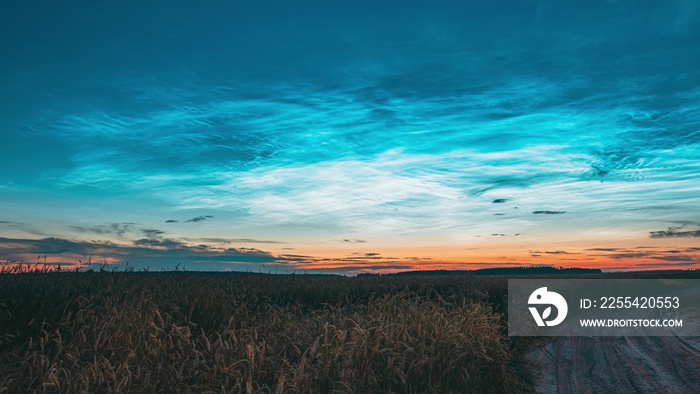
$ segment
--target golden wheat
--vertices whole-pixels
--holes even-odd
[[[398,278],[380,277],[356,278],[291,275],[108,272],[60,273],[24,270],[0,275],[0,392],[21,393],[142,392],[146,393],[189,392],[279,393],[298,392],[520,392],[531,388],[522,354],[527,342],[505,336],[506,279],[495,278]]]

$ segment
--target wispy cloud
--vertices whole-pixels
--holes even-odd
[[[213,238],[209,237],[197,238],[189,238],[185,237],[184,240],[192,242],[215,243],[225,244],[232,243],[249,243],[272,244],[281,244],[286,242],[271,240],[264,240],[248,238]]]
[[[669,267],[666,263],[684,263],[677,266],[680,267],[700,263],[700,248],[695,249],[691,248],[672,248],[650,247],[622,248],[624,247],[609,247],[605,248],[589,248],[581,252],[591,258],[597,258],[601,257],[618,261],[626,261],[629,265],[624,269],[630,269],[647,267],[655,265],[660,268]]]
[[[156,229],[140,229],[141,233],[148,238],[158,238],[165,233],[164,231]]]
[[[663,231],[654,231],[650,232],[650,238],[687,238],[700,237],[700,230],[677,231],[677,230],[670,229]]]
[[[114,235],[118,237],[124,237],[127,233],[133,233],[139,231],[136,223],[112,223],[107,225],[101,225],[88,227],[82,226],[70,226],[70,228],[78,232],[85,233],[97,234],[102,235]]]
[[[137,240],[132,243],[123,244],[101,241],[76,241],[58,238],[30,239],[20,239],[0,238],[0,251],[4,258],[12,260],[25,260],[37,255],[49,255],[53,259],[59,259],[65,263],[74,264],[79,260],[91,255],[95,261],[104,259],[117,263],[124,263],[129,260],[131,266],[140,267],[157,267],[172,268],[179,262],[188,264],[190,269],[206,270],[211,269],[233,269],[226,264],[237,264],[241,263],[254,264],[271,263],[278,260],[269,253],[255,249],[247,248],[228,248],[222,249],[214,248],[204,245],[189,245],[177,240],[169,239],[156,239],[148,238]]]
[[[565,211],[560,211],[542,210],[532,211],[533,214],[552,215],[559,215],[564,214],[567,212]]]
[[[198,216],[184,221],[186,223],[194,223],[204,221],[209,219],[214,218],[214,216],[206,215],[202,216]]]

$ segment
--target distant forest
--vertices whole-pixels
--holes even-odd
[[[599,274],[603,272],[599,269],[579,268],[560,268],[548,266],[531,266],[527,267],[516,267],[494,268],[488,268],[473,270],[433,270],[411,271],[404,271],[396,273],[381,274],[373,273],[363,273],[357,275],[359,276],[451,276],[486,275],[544,275],[565,274],[569,275],[574,274]]]

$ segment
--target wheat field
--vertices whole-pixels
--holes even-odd
[[[526,339],[506,337],[507,279],[494,277],[349,277],[239,273],[141,272],[36,272],[0,273],[0,393],[79,393],[114,392],[161,393],[309,393],[349,392],[372,393],[524,392],[532,389],[529,370],[524,358],[528,343]]]

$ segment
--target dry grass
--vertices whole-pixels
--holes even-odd
[[[292,275],[103,272],[85,273],[36,273],[0,274],[0,392],[150,392],[262,392],[266,393],[301,392],[518,392],[530,389],[522,358],[527,342],[505,336],[506,279],[493,278],[353,278]]]

